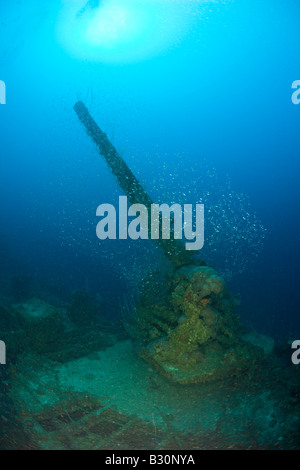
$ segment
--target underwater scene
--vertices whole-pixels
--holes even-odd
[[[136,451],[182,456],[203,450],[300,450],[300,294],[299,282],[300,206],[300,1],[294,0],[51,0],[1,0],[0,9],[0,187],[1,206],[0,239],[0,450],[99,450],[117,463],[138,465],[137,461],[115,461],[127,450],[132,457]]]

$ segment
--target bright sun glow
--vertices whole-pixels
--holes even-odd
[[[59,36],[62,43],[72,55],[87,60],[116,63],[135,62],[158,54],[178,41],[187,30],[193,16],[187,6],[196,3],[186,0],[100,0],[99,6],[93,8],[86,0],[66,0],[64,9],[59,24]]]
[[[137,38],[142,31],[143,19],[132,10],[121,5],[109,5],[99,9],[91,20],[86,29],[86,39],[90,44],[106,48],[114,48],[123,43],[124,41],[129,42]]]

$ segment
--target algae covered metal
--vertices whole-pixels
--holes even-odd
[[[149,211],[153,202],[141,184],[131,170],[104,133],[92,117],[83,102],[77,102],[74,107],[75,112],[87,131],[87,133],[95,143],[100,153],[104,158],[107,164],[116,178],[120,187],[126,194],[131,204],[139,203],[144,205]],[[189,264],[193,262],[193,257],[191,253],[185,250],[180,241],[173,239],[158,239],[154,241],[164,252],[169,261],[176,267]],[[202,261],[196,260],[194,263],[203,264]]]

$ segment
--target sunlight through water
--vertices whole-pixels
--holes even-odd
[[[59,39],[68,52],[80,59],[110,63],[122,63],[135,62],[155,56],[178,43],[189,30],[200,7],[208,1],[174,0],[111,0],[87,1],[77,0],[72,2],[65,1],[59,22],[58,29]]]

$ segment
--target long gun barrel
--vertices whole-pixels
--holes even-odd
[[[99,127],[89,112],[86,106],[80,101],[74,105],[74,109],[78,117],[84,126],[87,133],[95,143],[100,153],[104,158],[109,167],[116,178],[120,187],[126,194],[131,204],[139,203],[145,205],[149,211],[151,210],[152,200],[132,172],[126,163],[109,140],[107,136]],[[167,240],[163,239],[153,240],[164,252],[169,261],[177,268],[184,265],[198,264],[206,264],[194,259],[190,251],[186,251],[182,243],[173,238]]]

